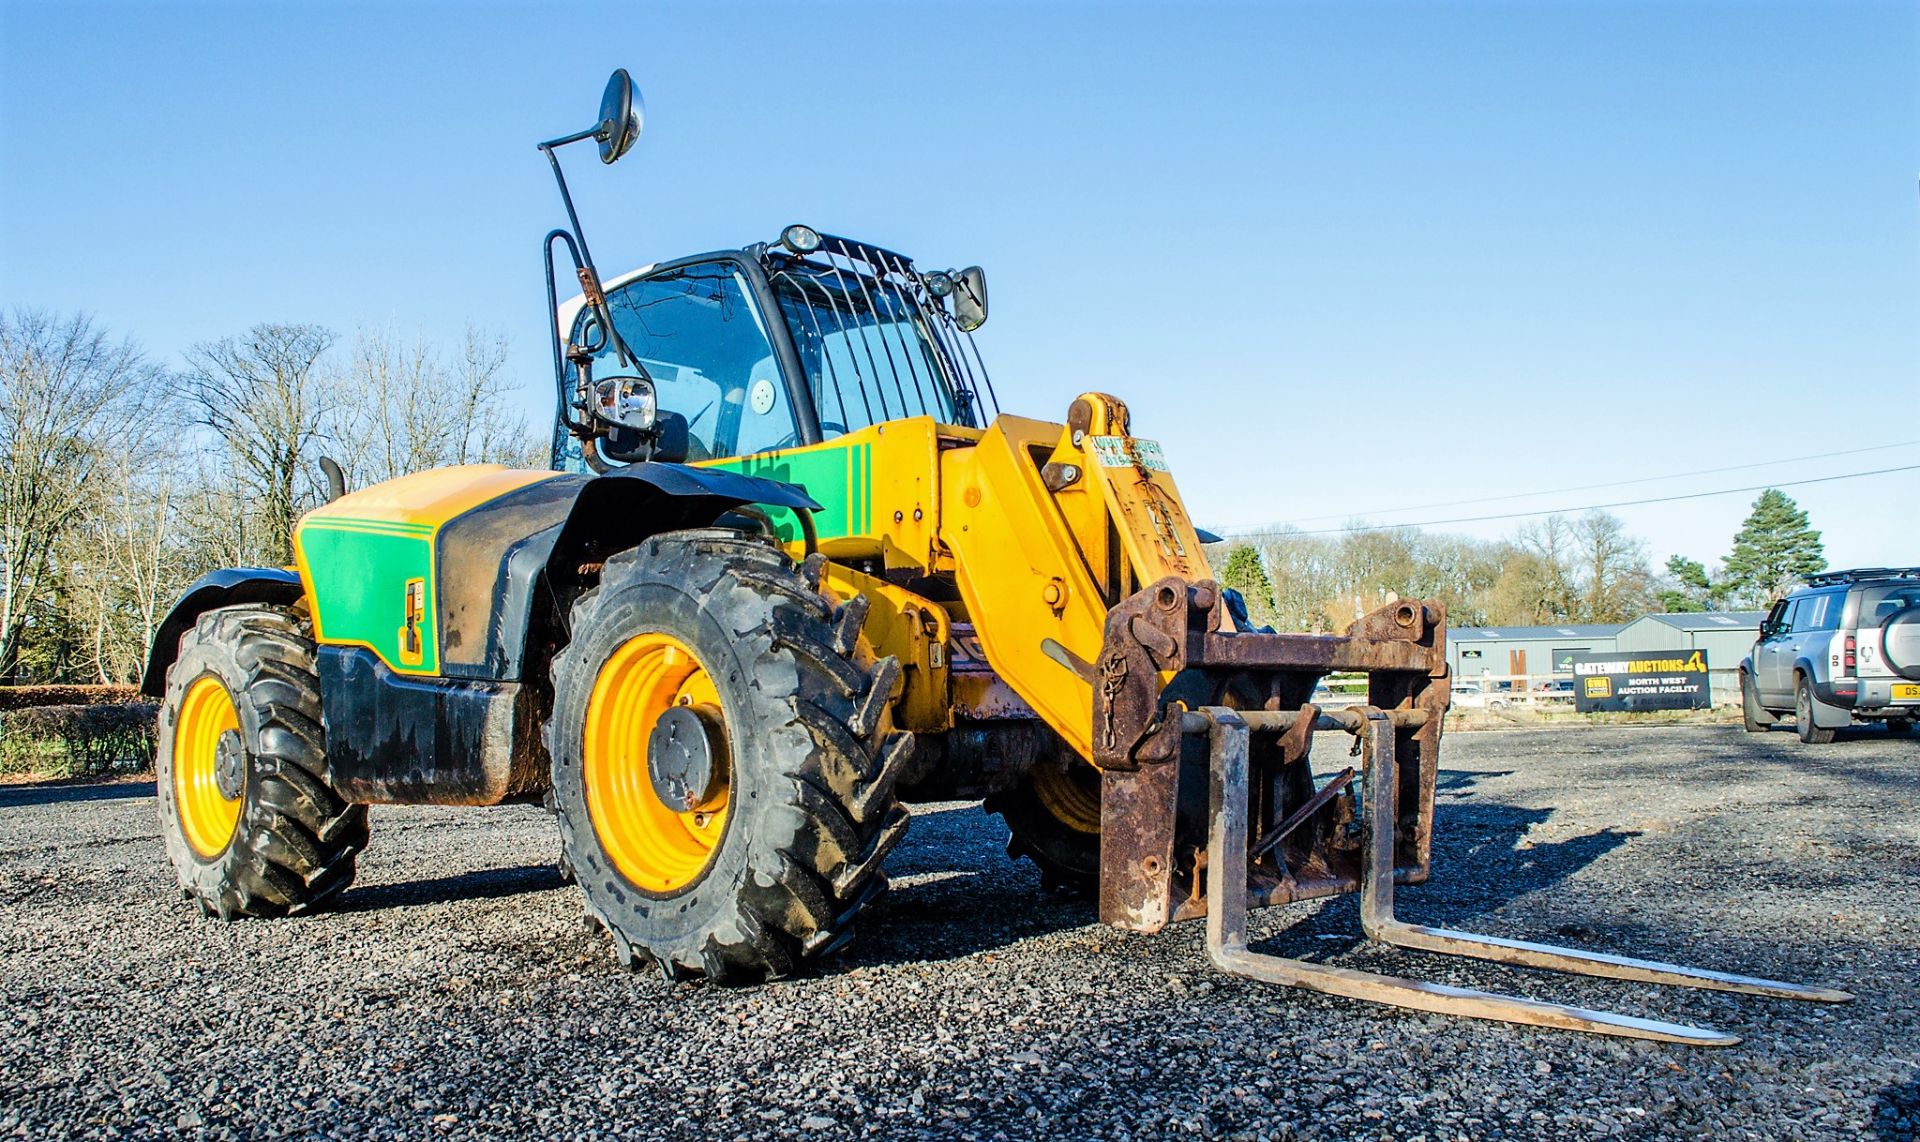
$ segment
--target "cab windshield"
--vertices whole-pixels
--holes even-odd
[[[790,258],[770,267],[769,277],[811,392],[824,437],[829,438],[889,420],[929,415],[941,423],[978,426],[982,419],[963,358],[959,366],[943,335],[944,314],[930,315],[922,302],[890,274],[875,275],[840,266]]]

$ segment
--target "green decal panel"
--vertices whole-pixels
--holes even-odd
[[[741,457],[704,465],[800,486],[824,508],[813,517],[819,540],[873,535],[871,520],[873,444],[861,442],[831,442],[802,450],[759,456]],[[782,542],[797,542],[802,535],[794,512],[784,508],[767,509]]]
[[[310,519],[300,527],[298,539],[300,568],[310,588],[319,642],[367,646],[396,673],[429,674],[438,671],[434,566],[434,529],[428,525],[338,518]],[[412,637],[408,635],[409,583],[421,583],[412,597],[418,602]]]

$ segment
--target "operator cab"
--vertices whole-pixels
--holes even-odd
[[[563,348],[561,431],[555,434],[555,467],[578,469],[643,459],[701,462],[812,445],[886,421],[927,416],[943,424],[980,428],[992,415],[984,367],[969,335],[986,316],[984,274],[977,268],[921,273],[901,254],[791,225],[778,242],[680,259],[614,278],[603,289],[614,335],[607,335],[600,312],[580,294],[558,308],[555,333]]]

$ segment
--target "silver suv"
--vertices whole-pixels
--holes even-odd
[[[1907,733],[1920,717],[1920,568],[1872,568],[1819,574],[1774,605],[1761,626],[1757,643],[1739,668],[1745,728],[1760,733],[1781,717],[1791,715],[1803,743],[1832,742],[1836,730],[1858,722],[1884,720],[1890,732]]]

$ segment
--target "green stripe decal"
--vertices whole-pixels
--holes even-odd
[[[736,458],[707,466],[801,486],[822,508],[814,517],[819,539],[871,535],[872,444],[850,443],[839,447],[831,443],[801,452]],[[796,542],[802,537],[795,514],[784,507],[767,509],[782,542]]]
[[[435,530],[432,525],[408,523],[393,521],[363,520],[340,517],[327,517],[312,520],[305,525],[307,529],[322,529],[338,531],[374,533],[422,537],[431,537]]]

